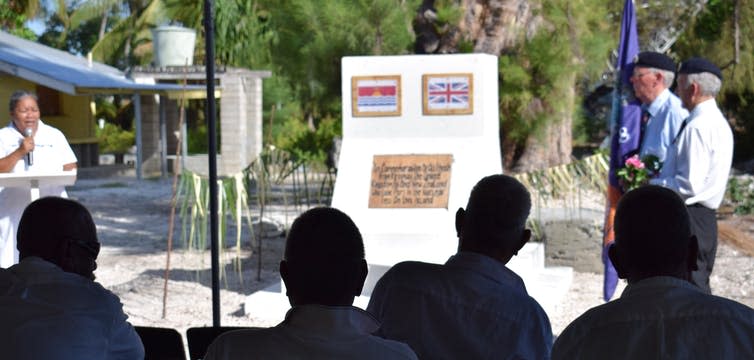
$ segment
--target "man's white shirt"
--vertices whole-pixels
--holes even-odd
[[[658,178],[651,181],[652,184],[660,185],[672,189],[681,195],[687,205],[699,204],[711,209],[717,209],[723,199],[731,166],[733,153],[733,135],[729,125],[717,106],[713,98],[697,105],[686,120],[687,124],[676,138]]]

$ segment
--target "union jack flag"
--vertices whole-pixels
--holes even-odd
[[[426,79],[425,97],[426,105],[426,110],[430,113],[434,112],[441,113],[470,113],[472,101],[470,100],[472,95],[471,86],[471,75],[429,75]]]

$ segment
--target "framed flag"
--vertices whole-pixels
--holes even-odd
[[[461,115],[473,113],[473,74],[467,73],[458,73],[454,74],[424,74],[422,78],[423,96],[423,115]]]
[[[390,116],[401,116],[401,79],[400,75],[389,75],[387,76],[356,76],[351,78],[352,116],[357,117]]]

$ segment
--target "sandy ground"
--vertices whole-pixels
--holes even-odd
[[[97,225],[102,248],[98,263],[97,280],[120,297],[133,325],[173,327],[184,333],[187,327],[212,325],[212,316],[209,251],[186,250],[185,245],[176,239],[170,258],[170,270],[165,314],[163,318],[163,301],[171,191],[171,179],[137,181],[132,178],[113,178],[102,179],[80,179],[69,191],[69,196],[80,201],[90,209]],[[571,239],[561,239],[556,235],[549,235],[546,240],[548,264],[573,266],[574,276],[570,290],[554,313],[549,314],[554,332],[558,334],[571,321],[586,310],[602,303],[602,275],[599,269],[599,224],[588,224],[579,229],[585,234]],[[275,325],[243,315],[243,303],[247,295],[279,281],[277,267],[284,244],[284,238],[279,235],[263,239],[261,255],[256,251],[250,256],[250,242],[244,241],[241,255],[243,272],[234,271],[233,258],[236,250],[229,249],[222,261],[226,275],[221,292],[221,325],[254,326],[266,326]],[[714,294],[731,298],[754,308],[754,251],[749,254],[722,241],[719,248],[715,268],[711,279]],[[754,217],[732,217],[722,220],[736,230],[739,238],[754,235]],[[274,211],[277,223],[290,223],[300,208]],[[181,220],[176,218],[175,239],[180,238]],[[243,236],[248,239],[248,229]]]

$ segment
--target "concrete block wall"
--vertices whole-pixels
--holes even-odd
[[[223,89],[223,95],[220,101],[220,124],[222,161],[218,161],[218,174],[223,175],[237,173],[251,163],[261,151],[262,145],[262,78],[244,76],[243,72],[229,71],[220,77],[221,84]]]
[[[217,159],[218,175],[223,176],[237,173],[253,162],[262,150],[263,140],[262,79],[271,75],[270,71],[251,71],[244,69],[230,68],[225,71],[217,74],[221,91],[219,102],[220,146]],[[159,104],[154,96],[142,96],[142,176],[150,176],[161,173],[159,118]],[[179,111],[176,101],[162,97],[166,104],[167,155],[176,154]],[[194,155],[185,160],[188,169],[201,173],[207,173],[207,155]],[[158,73],[154,78],[161,78]]]
[[[263,110],[263,97],[262,78],[258,77],[247,77],[245,84],[245,92],[250,106],[246,107],[250,121],[246,134],[247,141],[246,152],[246,166],[256,159],[263,149],[263,131],[264,127]]]
[[[160,147],[159,118],[159,105],[157,95],[142,95],[141,100],[142,126],[142,176],[150,176],[159,175],[161,171]]]

